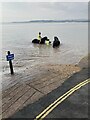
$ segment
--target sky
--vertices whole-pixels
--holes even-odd
[[[2,21],[5,22],[21,21],[36,20],[43,20],[41,19],[45,20],[49,19],[52,20],[75,19],[88,19],[88,2],[3,2],[1,6],[2,8]]]

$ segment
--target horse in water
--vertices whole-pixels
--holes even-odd
[[[41,42],[39,43],[39,40],[37,39],[32,40],[32,44],[33,43],[40,44],[45,44],[45,40],[46,41],[49,41],[49,44],[52,42],[50,41],[49,40],[47,37],[43,37],[41,40]],[[60,46],[60,42],[58,38],[58,37],[55,36],[54,39],[53,44],[53,48],[58,47]]]
[[[42,41],[39,43],[39,40],[37,39],[32,40],[32,43],[42,44],[45,44],[45,41],[50,40],[46,37],[44,37],[40,40]],[[51,41],[48,42],[51,43]]]
[[[58,38],[58,37],[55,36],[54,39],[53,44],[53,48],[58,47],[60,46],[60,42]]]

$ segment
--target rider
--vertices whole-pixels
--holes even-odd
[[[42,37],[41,36],[41,32],[39,32],[38,36],[39,44],[41,41]]]

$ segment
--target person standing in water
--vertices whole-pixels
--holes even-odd
[[[45,42],[46,45],[49,45],[50,43],[48,38]]]
[[[41,36],[41,32],[39,32],[38,36],[39,44],[41,41],[42,37]]]

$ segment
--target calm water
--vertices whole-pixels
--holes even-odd
[[[2,26],[2,52],[3,69],[3,73],[6,73],[8,70],[8,63],[6,60],[5,55],[6,57],[6,52],[9,50],[13,53],[15,54],[15,58],[13,62],[15,70],[17,71],[21,71],[22,70],[27,66],[33,66],[39,64],[49,63],[54,64],[77,64],[80,60],[82,58],[88,53],[88,23],[47,23],[27,23],[25,24],[7,24]],[[40,30],[42,32],[42,36],[48,36],[48,37],[52,42],[54,36],[58,36],[61,42],[61,46],[60,47],[56,49],[51,46],[53,45],[48,46],[44,45],[35,45],[31,43],[32,39],[37,38],[37,35]]]

